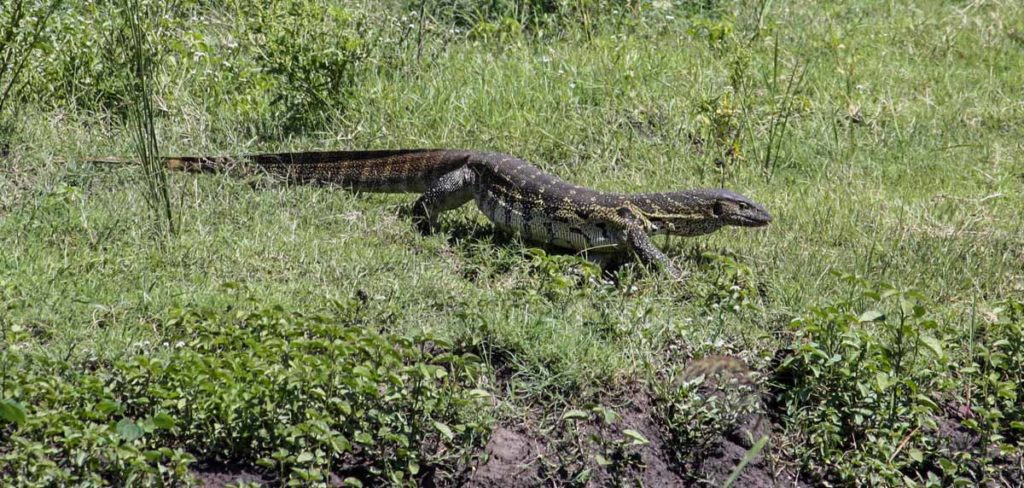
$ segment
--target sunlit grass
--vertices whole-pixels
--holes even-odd
[[[496,150],[519,155],[564,178],[601,190],[639,192],[722,185],[751,197],[769,208],[776,220],[764,230],[726,229],[706,238],[656,240],[692,277],[684,290],[629,265],[614,283],[579,278],[587,269],[582,260],[533,254],[529,244],[498,234],[472,206],[450,213],[439,236],[420,237],[400,211],[414,197],[355,194],[322,187],[288,187],[259,177],[245,182],[222,175],[170,175],[180,225],[160,249],[145,245],[148,211],[131,168],[101,168],[67,162],[88,155],[133,154],[132,135],[80,113],[59,117],[42,109],[27,115],[0,189],[0,281],[12,285],[7,320],[36,330],[31,346],[55,357],[111,359],[161,342],[164,332],[154,325],[173,308],[229,307],[241,296],[310,313],[329,309],[333,300],[360,294],[382,329],[403,333],[425,331],[469,344],[489,361],[510,371],[503,398],[515,408],[592,401],[672,367],[683,357],[734,353],[763,369],[778,350],[793,346],[790,320],[817,305],[857,299],[857,290],[834,273],[859,275],[871,281],[920,290],[943,332],[949,357],[962,359],[972,354],[964,332],[969,317],[992,317],[999,301],[1024,298],[1024,158],[1024,106],[1017,96],[1024,63],[1021,48],[1006,28],[1024,21],[1020,5],[997,1],[969,9],[940,2],[821,6],[816,2],[775,2],[765,11],[748,11],[761,26],[758,35],[716,40],[707,26],[682,18],[580,32],[541,41],[527,36],[497,39],[426,37],[416,65],[416,46],[397,53],[399,70],[367,70],[358,77],[349,106],[325,111],[323,125],[283,138],[261,138],[238,107],[212,105],[170,64],[157,74],[171,104],[153,117],[154,130],[144,129],[147,153],[240,153],[278,149],[444,147]]]

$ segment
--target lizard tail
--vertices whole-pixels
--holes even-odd
[[[234,169],[256,169],[292,182],[303,183],[335,184],[359,191],[399,193],[404,192],[423,192],[439,177],[464,165],[474,153],[470,151],[459,151],[440,149],[412,149],[407,150],[349,151],[321,151],[259,154],[239,156],[184,156],[162,158],[168,169],[192,172],[222,172]],[[126,164],[132,162],[121,159],[106,158],[86,160],[91,163],[112,164]]]

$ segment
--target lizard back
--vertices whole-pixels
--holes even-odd
[[[614,211],[624,203],[624,197],[585,188],[558,178],[523,160],[502,154],[489,154],[470,161],[469,165],[476,175],[478,182],[475,200],[481,211],[499,227],[509,232],[522,234],[527,239],[576,250],[600,250],[614,247],[620,244],[615,233],[599,215]]]

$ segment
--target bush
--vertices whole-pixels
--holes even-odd
[[[467,0],[405,0],[406,10],[417,14],[422,11],[427,17],[435,19],[446,28],[451,27],[469,34],[474,38],[487,38],[494,37],[505,39],[518,35],[525,31],[542,36],[563,34],[582,24],[584,31],[589,31],[598,18],[620,19],[628,13],[639,13],[642,2],[622,0],[497,0],[482,2]]]
[[[182,312],[164,324],[169,341],[153,352],[134,354],[115,364],[70,364],[17,348],[24,332],[8,323],[5,327],[3,403],[0,411],[0,477],[17,484],[38,485],[96,483],[130,484],[178,483],[189,478],[189,467],[195,463],[249,466],[283,482],[298,485],[324,482],[333,474],[367,483],[410,483],[429,470],[434,479],[443,479],[481,445],[486,433],[481,400],[488,394],[474,388],[484,371],[476,356],[451,353],[451,345],[434,338],[381,334],[368,329],[360,316],[358,301],[344,304],[339,318],[310,317],[273,308],[244,313]]]
[[[1024,453],[1024,369],[1024,302],[1007,301],[995,310],[997,319],[981,327],[971,339],[971,356],[965,365],[957,369],[965,378],[964,395],[971,403],[972,416],[964,421],[964,425],[980,433],[983,444],[995,446],[1000,453],[1010,455]]]
[[[43,4],[34,1],[28,4],[23,0],[14,0],[10,2],[4,1],[0,6],[0,56],[3,62],[0,66],[0,157],[5,157],[9,149],[9,138],[14,131],[12,122],[15,102],[25,84],[22,79],[22,74],[39,42],[46,25],[59,4],[59,0],[53,0]]]
[[[274,110],[271,119],[282,121],[286,130],[308,127],[334,112],[342,112],[353,93],[358,65],[369,55],[367,43],[360,35],[361,26],[349,11],[333,2],[321,0],[304,0],[287,2],[273,2],[264,10],[260,10],[247,28],[251,32],[250,39],[256,64],[262,72],[269,76],[269,89],[273,96],[270,102]]]
[[[151,0],[140,0],[153,46],[157,46],[154,92],[168,103],[164,109],[179,108],[182,103],[192,103],[220,117],[234,117],[265,132],[302,130],[322,121],[327,117],[344,111],[354,94],[352,89],[361,68],[372,50],[363,35],[363,22],[340,2],[332,0],[305,0],[285,2],[260,2],[252,0],[233,0],[213,5],[199,0],[188,0],[169,5]],[[48,105],[119,114],[123,112],[128,59],[118,22],[120,5],[116,2],[70,3],[55,15],[31,74],[34,100]]]
[[[410,11],[418,11],[422,8],[427,14],[460,27],[472,28],[481,22],[492,22],[507,18],[514,19],[525,25],[535,25],[549,21],[554,17],[565,15],[569,13],[574,2],[563,0],[529,0],[525,1],[503,0],[484,2],[468,0],[406,0],[406,8]]]
[[[813,309],[791,323],[798,339],[793,354],[780,365],[778,375],[789,380],[780,392],[787,423],[806,436],[797,453],[811,476],[848,482],[865,479],[865,473],[870,473],[869,482],[887,484],[902,482],[904,473],[911,474],[928,470],[929,464],[924,462],[925,453],[932,448],[924,433],[935,429],[934,415],[939,413],[939,405],[927,392],[940,390],[940,381],[948,366],[940,340],[931,335],[938,325],[927,316],[923,298],[912,291],[901,291],[887,287],[877,292],[855,277],[845,277],[864,291],[862,298],[873,305],[861,313],[853,301]]]

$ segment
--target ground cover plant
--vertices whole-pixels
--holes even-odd
[[[5,485],[331,484],[564,484],[1017,486],[1024,482],[1024,228],[1019,214],[1024,205],[1024,6],[1008,1],[972,2],[553,1],[521,2],[292,0],[281,2],[0,2],[0,55],[6,59],[0,87],[12,87],[0,113],[0,470]],[[632,264],[612,270],[499,233],[472,207],[450,213],[437,236],[420,237],[403,214],[409,196],[356,194],[331,188],[286,185],[267,177],[169,174],[163,184],[175,231],[160,233],[140,167],[79,164],[84,156],[135,154],[140,93],[125,18],[133,7],[153,53],[148,89],[155,145],[162,154],[221,154],[325,148],[465,147],[513,153],[571,181],[604,190],[644,192],[704,186],[736,189],[764,204],[776,219],[768,228],[657,242],[690,277],[682,286]]]

